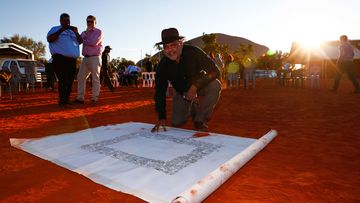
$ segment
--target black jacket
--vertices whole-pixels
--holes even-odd
[[[102,65],[101,69],[104,70],[108,70],[109,67],[110,57],[109,53],[103,52],[102,55]]]
[[[200,49],[194,46],[184,45],[182,51],[180,61],[178,64],[174,61],[171,60],[164,56],[160,61],[156,71],[155,90],[155,97],[154,95],[156,109],[158,113],[159,119],[166,119],[166,92],[168,85],[168,80],[174,89],[180,94],[187,92],[191,85],[195,85],[199,90],[213,80],[220,78],[220,71],[215,64],[213,60],[209,57]]]

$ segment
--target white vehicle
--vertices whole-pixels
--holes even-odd
[[[11,72],[11,71],[10,67],[12,63],[14,63],[16,64],[18,69],[21,74],[25,75],[25,67],[35,67],[37,71],[38,72],[39,72],[43,75],[45,75],[45,65],[40,62],[34,60],[26,59],[8,59],[4,60],[1,66],[2,71],[3,70],[7,70]]]

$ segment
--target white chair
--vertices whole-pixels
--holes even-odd
[[[149,87],[150,85],[150,73],[148,72],[143,72],[141,73],[142,77],[143,83],[142,87]]]
[[[43,80],[42,76],[40,72],[37,72],[36,75],[35,80],[36,78],[36,83],[40,83],[40,86],[42,89],[43,85]]]
[[[153,86],[155,82],[155,76],[156,72],[151,72],[149,73],[150,77],[149,76],[150,80],[150,87],[154,87]]]
[[[114,87],[119,87],[119,77],[117,72],[113,72],[112,74],[112,78],[111,78],[113,86]]]

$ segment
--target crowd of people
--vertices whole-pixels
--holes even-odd
[[[159,118],[151,132],[166,130],[166,102],[167,90],[170,84],[173,88],[171,126],[182,126],[191,116],[196,130],[203,131],[208,131],[207,121],[211,118],[212,113],[221,95],[221,80],[226,81],[227,87],[239,89],[240,85],[240,76],[242,76],[244,88],[255,87],[256,81],[255,59],[250,54],[238,59],[230,54],[227,59],[223,60],[220,54],[211,53],[207,55],[204,51],[195,46],[184,44],[184,37],[179,35],[177,28],[168,28],[161,31],[161,41],[155,45],[162,45],[164,55],[156,66],[155,94],[154,98],[156,111]],[[110,52],[112,48],[108,45],[103,49],[103,33],[96,25],[96,16],[88,15],[86,19],[87,29],[80,34],[75,26],[70,25],[70,16],[64,12],[60,17],[60,25],[52,27],[47,35],[47,39],[52,57],[51,62],[46,65],[50,75],[48,86],[54,89],[55,74],[58,81],[58,105],[67,106],[73,103],[85,104],[87,78],[91,75],[91,102],[95,105],[98,101],[102,84],[113,92],[117,86],[132,86],[137,87],[141,69],[134,65],[118,67],[116,71],[110,67]],[[341,54],[338,62],[339,72],[332,91],[336,91],[341,77],[344,72],[348,74],[354,85],[356,94],[360,92],[359,85],[353,73],[352,59],[354,54],[352,48],[348,46],[346,36],[339,39],[343,43],[340,47]],[[74,101],[70,102],[70,95],[75,77],[77,81],[77,95]],[[82,51],[83,59],[76,76],[76,67],[77,59],[80,55],[79,44],[83,44]],[[145,71],[150,72],[155,71],[150,60],[145,63]]]

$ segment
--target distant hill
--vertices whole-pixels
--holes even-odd
[[[235,36],[232,36],[220,33],[213,33],[216,34],[217,38],[216,40],[218,44],[221,44],[228,45],[230,53],[234,51],[238,48],[240,43],[244,45],[252,44],[254,49],[254,53],[256,57],[258,57],[265,53],[269,50],[269,48],[263,45],[258,44],[247,39]],[[202,39],[202,35],[198,37],[187,41],[187,43],[197,46],[201,48],[204,46]]]
[[[261,56],[269,50],[269,48],[263,45],[258,44],[247,39],[239,37],[233,36],[228,35],[220,33],[213,33],[216,34],[217,38],[216,40],[218,44],[223,44],[228,45],[230,53],[234,52],[238,47],[239,47],[240,43],[244,45],[252,44],[254,49],[254,55],[257,57]],[[202,36],[200,36],[187,41],[185,42],[196,46],[202,48],[204,45],[202,40]],[[144,64],[147,62],[144,58],[142,62],[141,60],[136,63],[139,67],[141,63]],[[159,53],[157,53],[152,56],[158,56]]]

